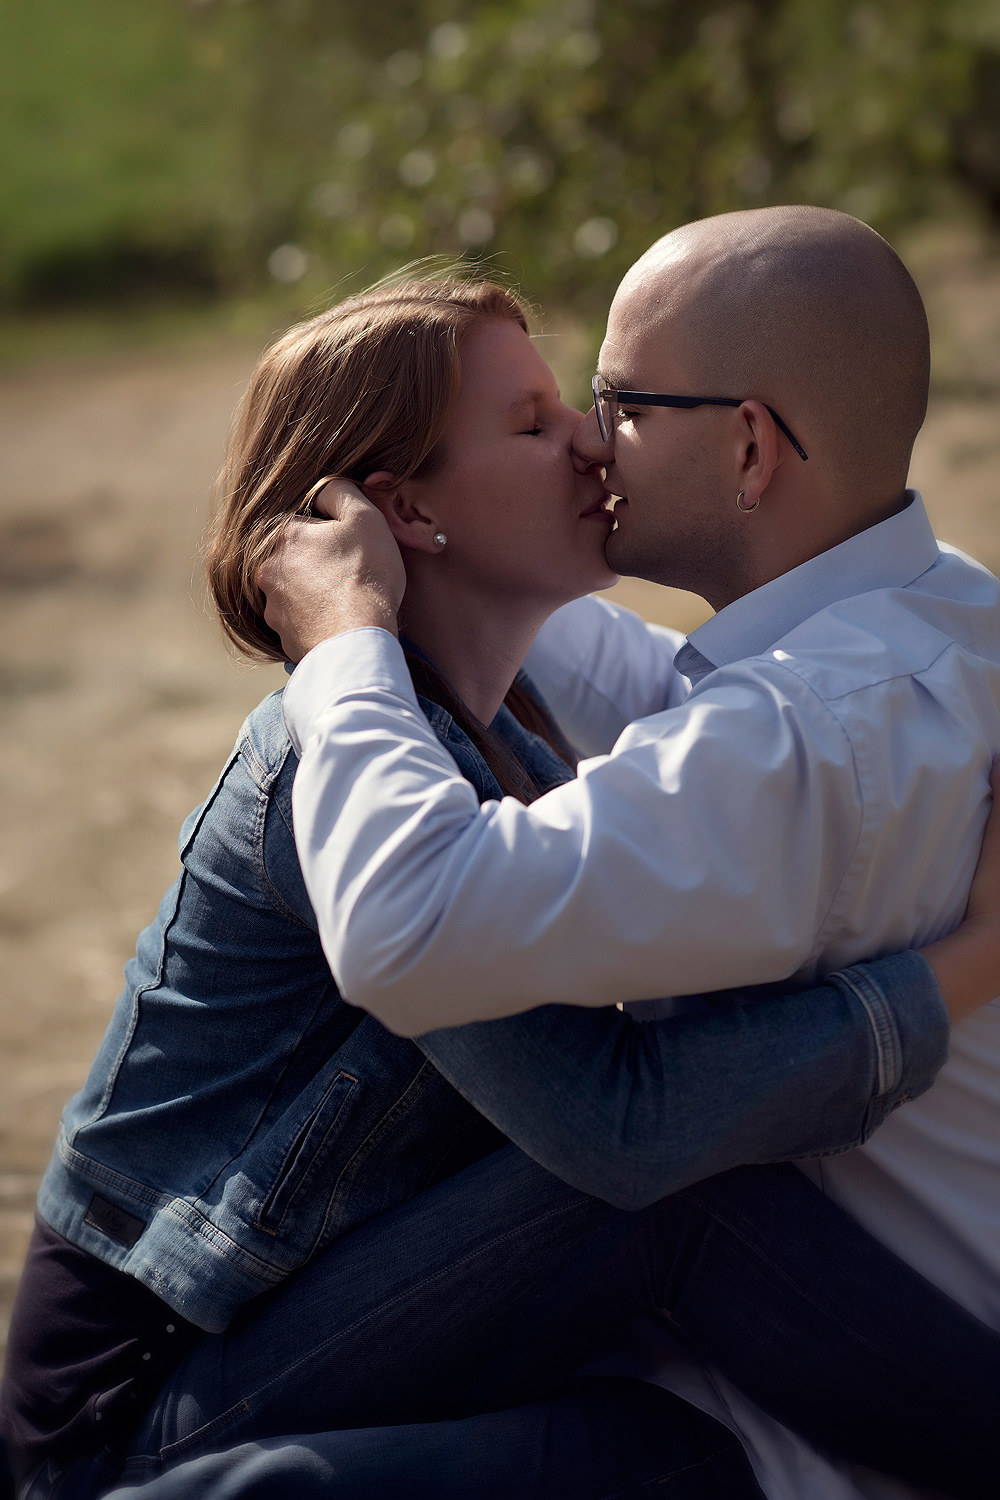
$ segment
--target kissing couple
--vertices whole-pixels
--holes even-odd
[[[918,291],[893,250],[867,226],[834,211],[790,207],[726,215],[674,230],[638,261],[615,294],[587,415],[563,404],[515,294],[486,281],[397,280],[356,296],[283,336],[257,366],[233,432],[208,559],[223,628],[249,654],[298,663],[288,685],[249,717],[218,782],[181,831],[182,872],[139,944],[103,1046],[60,1127],[13,1320],[2,1410],[23,1500],[264,1496],[620,1500],[668,1483],[680,1500],[843,1500],[865,1494],[991,1496],[999,1457],[1000,1337],[1000,830],[986,829],[992,757],[1000,750],[1000,586],[987,570],[936,540],[906,472],[928,399],[929,337]],[[699,592],[717,613],[687,640],[593,596],[623,572]]]

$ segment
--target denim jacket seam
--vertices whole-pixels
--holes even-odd
[[[286,730],[282,729],[283,743],[281,753],[275,765],[266,764],[259,754],[249,727],[251,721],[248,719],[242,729],[234,752],[245,757],[250,763],[248,768],[255,783],[266,794],[280,775],[290,753],[294,748]]]
[[[284,901],[271,879],[267,870],[264,845],[267,814],[271,801],[271,789],[265,790],[261,788],[255,800],[253,836],[254,866],[261,894],[277,914],[308,930],[312,930]]]
[[[108,1080],[96,1110],[86,1122],[81,1122],[77,1130],[91,1126],[104,1117],[111,1103],[120,1070],[134,1039],[143,997],[162,985],[170,932],[177,918],[189,872],[184,862],[210,810],[219,796],[223,786],[239,756],[238,744],[232,752],[208,797],[203,804],[183,846],[179,852],[183,870],[175,885],[175,897],[169,919],[163,924],[155,974],[147,983],[138,987],[133,994],[129,1023],[113,1065],[108,1071]]]
[[[275,789],[290,755],[295,752],[290,737],[285,734],[283,749],[277,764],[272,768],[265,767],[257,754],[251,737],[245,729],[238,744],[238,751],[248,763],[248,770],[257,791],[253,836],[255,869],[261,893],[278,915],[292,921],[299,927],[310,932],[316,932],[315,926],[307,921],[287,903],[268,872],[264,845],[267,812],[272,802],[294,841],[294,829],[290,825],[274,795]]]
[[[305,930],[314,934],[317,930],[315,923],[310,923],[292,908],[284,899],[280,891],[272,880],[267,868],[265,848],[265,833],[267,809],[272,803],[294,843],[294,827],[289,821],[279,801],[273,797],[273,788],[269,794],[259,826],[256,856],[258,865],[258,875],[262,885],[266,887],[265,894],[279,914],[287,917]]]
[[[339,1080],[346,1079],[352,1086],[344,1092],[336,1112],[327,1121],[323,1135],[312,1150],[309,1162],[302,1173],[297,1187],[289,1195],[280,1219],[274,1228],[269,1228],[262,1222],[277,1192],[286,1181],[294,1164],[298,1142],[294,1137],[268,1191],[263,1196],[254,1217],[253,1228],[277,1240],[286,1238],[289,1215],[295,1216],[295,1201],[306,1182],[313,1165],[321,1156],[329,1141],[335,1139],[342,1126],[342,1115],[351,1103],[352,1096],[361,1081],[359,1077],[338,1068],[327,1089],[314,1110],[304,1123],[304,1128],[323,1110],[327,1097]]]
[[[56,1142],[56,1151],[66,1167],[102,1186],[118,1190],[133,1199],[140,1200],[154,1210],[164,1207],[169,1200],[168,1195],[139,1182],[113,1169],[102,1165],[92,1157],[84,1154],[71,1143],[61,1127]]]
[[[120,1071],[132,1045],[138,1024],[142,999],[148,993],[158,988],[162,982],[168,938],[180,906],[188,873],[185,867],[176,883],[176,894],[169,920],[164,925],[161,936],[156,973],[146,984],[137,987],[132,997],[129,1020],[113,1064],[108,1070],[107,1081],[96,1108],[87,1120],[78,1123],[74,1135],[95,1124],[104,1117],[111,1104]],[[190,847],[190,839],[184,848]]]
[[[898,1088],[903,1072],[903,1045],[895,1015],[887,997],[868,972],[858,967],[852,967],[841,971],[830,979],[849,989],[865,1009],[874,1042],[877,1074],[877,1097],[884,1097]]]
[[[231,753],[209,794],[203,803],[183,845],[179,850],[179,856],[182,862],[190,850],[208,814],[216,802],[229,775],[240,756],[239,741]]]
[[[163,1204],[162,1212],[180,1221],[201,1238],[212,1244],[215,1250],[226,1259],[237,1265],[241,1265],[262,1279],[278,1283],[289,1274],[286,1268],[269,1262],[240,1244],[217,1225],[195,1205],[186,1200],[175,1197]]]
[[[250,1270],[256,1267],[267,1274],[266,1279],[274,1279],[274,1272],[280,1277],[287,1274],[282,1267],[273,1265],[242,1246],[204,1214],[196,1205],[176,1196],[152,1189],[85,1156],[63,1140],[57,1142],[60,1156],[66,1165],[101,1186],[117,1190],[130,1198],[147,1204],[152,1212],[151,1217],[164,1213],[185,1223],[201,1237],[211,1241],[220,1254],[234,1263],[248,1262]],[[230,1246],[235,1255],[225,1247]]]
[[[251,778],[259,792],[266,794],[280,770],[270,771],[262,762],[256,753],[253,743],[248,733],[244,732],[241,736],[238,746],[239,757],[246,762]]]
[[[168,1211],[174,1216],[191,1220],[191,1215],[197,1215],[199,1232],[201,1222],[209,1225],[214,1233],[229,1238],[193,1204],[170,1193],[155,1189],[95,1160],[74,1146],[61,1126],[56,1141],[56,1151],[66,1167],[98,1185],[121,1193],[132,1200],[144,1203],[154,1212]],[[251,1145],[261,1126],[271,1102],[272,1094],[266,1101],[241,1150],[221,1164],[211,1181],[199,1191],[199,1200],[203,1200],[204,1196]],[[317,1004],[317,1010],[335,986],[331,979]],[[241,1246],[233,1242],[241,1253],[253,1255]],[[384,1118],[393,1113],[398,1103],[397,1099]],[[176,1206],[184,1202],[185,1211],[182,1215]],[[261,1265],[270,1265],[268,1261],[261,1261]],[[377,1131],[380,1121],[372,1129]],[[275,1086],[280,1084],[280,1076]]]

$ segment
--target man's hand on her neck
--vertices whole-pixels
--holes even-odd
[[[257,583],[266,597],[265,621],[279,635],[288,661],[297,662],[319,642],[352,629],[375,626],[396,634],[396,619],[405,586],[405,573],[400,553],[380,512],[348,481],[335,480],[324,487],[311,506],[319,516],[288,521],[272,554],[257,572]]]

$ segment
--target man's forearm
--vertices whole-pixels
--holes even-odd
[[[592,1005],[780,980],[800,970],[858,841],[858,808],[840,795],[854,790],[850,750],[836,725],[832,734],[811,694],[791,706],[783,689],[734,680],[712,702],[705,696],[628,732],[612,756],[587,762],[578,778],[524,807],[510,798],[481,807],[418,711],[399,643],[379,630],[362,630],[324,643],[300,665],[285,692],[286,719],[301,757],[293,798],[297,847],[327,956],[344,995],[403,1035],[514,1013],[548,1003]]]

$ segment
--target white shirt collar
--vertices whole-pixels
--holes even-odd
[[[822,553],[728,605],[693,633],[674,657],[676,669],[693,680],[716,668],[765,652],[798,625],[821,610],[841,600],[878,589],[905,587],[930,568],[940,554],[920,494],[913,490],[911,503],[901,512]]]

